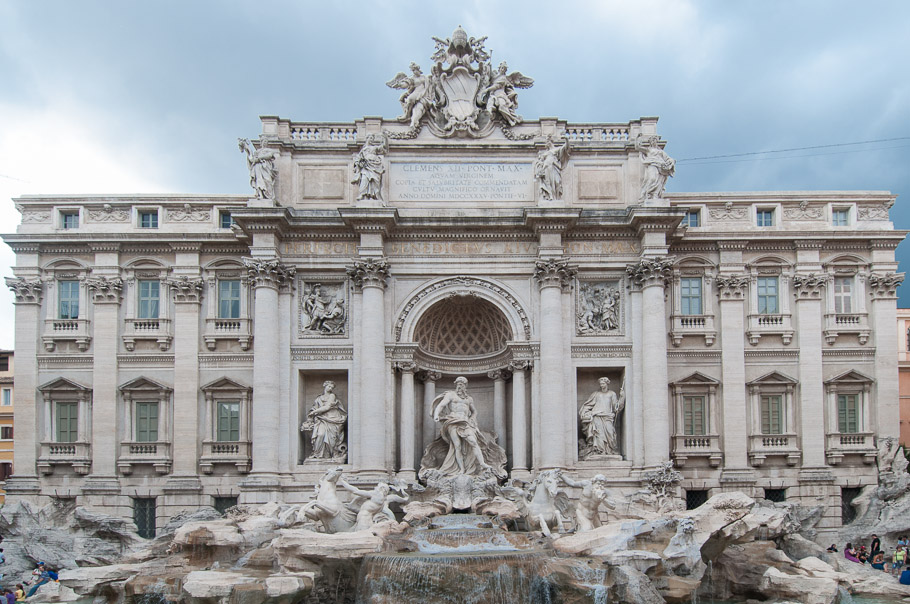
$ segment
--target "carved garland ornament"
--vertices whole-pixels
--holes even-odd
[[[5,279],[7,285],[14,295],[16,303],[40,303],[43,295],[43,282],[37,279],[33,280],[28,280],[20,278],[8,278]]]
[[[905,273],[889,273],[879,274],[871,273],[867,279],[867,283],[870,288],[873,298],[895,297],[897,287],[904,281]]]
[[[715,220],[740,220],[745,218],[747,211],[744,207],[734,208],[733,203],[731,202],[726,202],[723,209],[715,208],[710,209],[709,212],[710,217]]]
[[[672,276],[672,268],[675,261],[669,258],[642,258],[638,263],[627,266],[626,272],[636,285],[644,287],[651,285],[666,285]]]
[[[205,222],[211,219],[211,213],[208,209],[194,208],[187,202],[181,210],[168,210],[166,215],[168,222]]]
[[[123,286],[123,281],[119,278],[113,278],[100,277],[96,278],[89,278],[85,279],[86,286],[93,296],[93,301],[97,303],[106,302],[119,302],[121,293]]]
[[[785,218],[793,220],[817,220],[822,218],[822,209],[818,207],[809,207],[807,201],[803,200],[800,203],[798,208],[788,208],[784,210],[784,214]]]
[[[245,257],[241,259],[243,264],[247,269],[249,277],[254,287],[264,286],[277,288],[290,284],[292,279],[296,273],[296,268],[282,264],[278,258],[264,259]]]
[[[88,220],[92,222],[128,222],[130,215],[129,211],[121,209],[114,209],[111,204],[104,204],[100,210],[92,209],[88,211]]]
[[[526,339],[531,339],[531,329],[530,322],[525,311],[514,296],[502,287],[483,280],[469,277],[455,277],[434,283],[417,292],[407,303],[396,321],[394,332],[396,342],[400,341],[404,324],[409,314],[419,302],[436,291],[455,285],[467,287],[483,288],[506,300],[519,316]]]
[[[379,287],[384,288],[390,275],[389,268],[389,263],[387,258],[368,258],[361,260],[355,260],[352,265],[346,267],[346,272],[348,276],[353,282],[355,287],[361,289],[365,287]]]
[[[889,210],[893,204],[886,203],[879,206],[862,206],[857,209],[857,215],[860,220],[889,220]]]
[[[567,260],[551,260],[538,260],[535,264],[534,277],[538,282],[540,288],[543,289],[547,287],[559,287],[565,290],[570,289],[574,278],[578,271],[577,267],[571,266]]]

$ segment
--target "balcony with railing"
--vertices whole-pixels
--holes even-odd
[[[250,471],[251,465],[251,443],[247,441],[218,441],[204,440],[203,449],[200,461],[200,468],[203,473],[210,474],[214,471],[214,464],[234,464],[239,472],[246,473]]]
[[[70,341],[74,342],[79,350],[84,352],[88,349],[91,338],[91,325],[88,319],[46,319],[44,331],[42,338],[45,348],[47,352],[53,352],[59,342],[66,341]]]
[[[51,442],[41,442],[37,466],[40,473],[46,475],[52,474],[56,465],[70,465],[78,475],[85,475],[89,473],[91,468],[91,443],[85,442],[69,442],[65,443]]]
[[[214,351],[218,340],[236,340],[240,345],[241,349],[245,351],[249,349],[252,337],[250,326],[252,322],[247,318],[207,318],[203,335],[204,341],[208,350]]]
[[[164,441],[142,442],[125,441],[120,443],[120,452],[117,462],[118,470],[123,474],[128,475],[132,473],[134,465],[152,465],[158,474],[166,474],[170,472],[172,464],[171,449],[171,442]]]
[[[783,344],[788,345],[792,340],[794,332],[792,327],[790,314],[750,314],[748,318],[748,325],[747,334],[750,344],[757,345],[761,337],[772,335],[776,335],[780,336]]]
[[[716,337],[716,332],[714,324],[714,315],[689,315],[675,314],[671,317],[672,321],[672,325],[670,333],[672,344],[677,348],[681,343],[684,336],[700,336],[704,337],[706,346],[712,346]]]
[[[796,465],[800,462],[801,454],[797,435],[793,433],[783,434],[758,434],[749,436],[749,456],[750,464],[757,467],[763,465],[768,457],[784,457],[788,465]]]
[[[124,345],[129,352],[135,350],[135,343],[142,340],[155,341],[161,351],[165,351],[169,349],[173,335],[171,331],[171,323],[170,319],[160,318],[151,318],[147,319],[133,318],[127,318],[125,322],[123,336]]]
[[[675,463],[678,467],[684,467],[690,458],[706,458],[712,467],[717,467],[722,463],[723,455],[720,446],[719,435],[673,435],[673,456]]]
[[[824,336],[828,344],[834,344],[839,335],[848,334],[856,334],[860,345],[864,345],[868,342],[871,332],[867,319],[867,313],[829,313],[825,315],[825,325]]]
[[[828,433],[826,437],[826,456],[829,464],[836,465],[842,462],[846,456],[861,456],[864,463],[869,464],[875,463],[877,455],[874,439],[874,435],[870,432],[842,433]]]

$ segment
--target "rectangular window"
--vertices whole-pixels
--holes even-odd
[[[779,296],[778,285],[778,277],[759,277],[757,280],[757,291],[758,313],[763,314],[777,314],[779,311],[778,300]]]
[[[158,228],[158,214],[157,210],[140,210],[138,215],[140,228]]]
[[[705,435],[707,431],[705,416],[705,398],[702,396],[685,396],[683,399],[683,411],[684,435]]]
[[[838,314],[847,314],[853,312],[852,308],[853,290],[853,277],[835,277],[834,282],[834,294],[835,312]]]
[[[135,438],[136,442],[156,442],[158,439],[158,420],[159,402],[137,402],[135,407],[136,415],[136,431]]]
[[[757,209],[756,212],[756,222],[757,226],[762,227],[774,227],[774,209]]]
[[[0,439],[7,440],[13,440],[13,426],[0,426]]]
[[[844,227],[849,226],[849,209],[834,209],[832,212],[832,225],[836,227]]]
[[[137,527],[139,536],[146,539],[151,539],[155,537],[156,531],[156,500],[154,497],[142,498],[137,497],[133,498],[134,506],[134,521]]]
[[[0,371],[9,371],[9,359],[10,357],[6,355],[2,355],[1,357],[0,355]]]
[[[680,281],[681,305],[681,313],[684,315],[699,315],[703,314],[702,298],[702,280],[699,276],[694,278],[682,278]]]
[[[12,389],[8,388],[3,388],[0,392],[0,403],[3,406],[8,406],[12,405]]]
[[[79,224],[79,216],[78,211],[62,211],[60,214],[61,223],[61,228],[66,229],[74,229],[78,228]]]
[[[782,503],[786,501],[786,488],[778,489],[764,488],[764,497],[767,501],[778,503]]]
[[[213,506],[216,511],[223,515],[227,510],[233,507],[236,507],[238,503],[238,498],[235,496],[213,496]]]
[[[58,281],[58,318],[63,319],[77,319],[79,316],[79,282],[74,280]]]
[[[859,397],[855,394],[840,394],[837,396],[838,408],[838,425],[840,433],[856,433],[860,431],[859,414]]]
[[[220,228],[226,229],[230,229],[234,223],[232,216],[230,211],[220,211],[219,216]]]
[[[63,443],[70,443],[78,441],[78,402],[56,402],[55,406],[56,418],[56,442]]]
[[[696,509],[708,501],[708,490],[690,490],[686,489],[686,509],[689,510]]]
[[[239,436],[240,420],[240,406],[239,402],[217,402],[217,440],[220,442],[236,442],[240,440]]]
[[[240,280],[219,280],[218,285],[218,318],[225,319],[235,319],[240,317],[240,300],[241,284]]]
[[[0,466],[0,481],[6,481],[12,474],[12,463],[2,463]]]
[[[140,280],[138,283],[138,318],[143,319],[159,319],[160,283],[156,280]]]
[[[782,434],[784,431],[783,414],[783,404],[781,395],[772,395],[770,396],[761,396],[761,422],[762,434]]]
[[[683,220],[683,225],[689,227],[700,227],[700,212],[697,210],[687,212]]]

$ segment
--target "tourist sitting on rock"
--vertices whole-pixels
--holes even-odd
[[[869,554],[865,547],[866,546],[861,546],[859,551],[856,556],[859,562],[863,564],[867,562],[869,558]]]
[[[907,538],[903,535],[899,537],[897,544],[897,546],[901,547],[905,547],[908,545]]]
[[[38,567],[36,570],[39,571],[39,579],[30,589],[26,596],[27,599],[36,593],[40,586],[51,581],[58,581],[58,576],[56,572],[49,570],[44,562],[39,562]]]
[[[2,604],[15,604],[16,600],[15,595],[12,590],[7,588],[8,589],[4,589],[5,602]]]
[[[905,585],[910,585],[910,566],[907,566],[901,573],[899,579],[899,583]]]
[[[844,553],[846,559],[855,562],[859,562],[856,551],[853,547],[852,543],[847,543],[845,548]]]
[[[20,603],[25,602],[26,598],[25,592],[23,584],[20,583],[16,585],[15,596],[16,602]]]
[[[884,553],[879,550],[872,558],[871,567],[878,570],[884,570]]]
[[[827,552],[832,553],[836,553],[839,551],[836,545],[837,544],[832,544],[827,548]]]

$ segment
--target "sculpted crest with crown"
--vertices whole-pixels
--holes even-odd
[[[436,136],[444,137],[458,136],[483,137],[489,135],[498,121],[505,131],[520,123],[523,119],[517,113],[517,88],[531,88],[534,80],[516,71],[509,74],[505,61],[494,71],[490,61],[491,55],[484,48],[486,37],[477,38],[469,37],[459,25],[450,39],[433,38],[437,47],[431,58],[434,62],[430,74],[424,74],[418,64],[410,63],[411,75],[400,72],[386,85],[404,91],[400,97],[403,113],[398,119],[409,123],[409,133],[415,136],[425,122]]]

